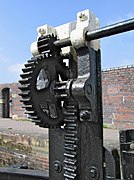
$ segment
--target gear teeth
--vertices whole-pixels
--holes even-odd
[[[49,43],[49,37],[51,36],[46,36],[48,37],[44,37],[44,38],[39,40],[40,43],[45,44]]]
[[[71,173],[67,174],[68,173],[64,174],[64,177],[69,179],[66,180],[75,180],[76,178],[76,174]]]
[[[23,79],[19,81],[20,83],[26,85],[24,84],[30,85],[29,82],[31,78],[25,78],[27,79]]]
[[[28,110],[26,114],[30,115],[28,116],[29,120],[30,118],[32,122],[36,124],[35,125],[38,123],[42,122],[41,121],[38,116],[36,112],[33,110]]]
[[[69,166],[65,167],[64,166],[64,170],[69,170],[69,171],[74,173],[77,168],[76,167],[76,166],[67,165]]]
[[[66,89],[67,81],[63,81],[61,82],[55,82],[55,87],[53,89],[55,92],[55,98],[59,99],[58,98],[60,99],[63,98],[67,98],[68,96],[67,92],[66,94]]]
[[[38,125],[42,122],[41,121],[38,117],[37,113],[34,111],[28,111],[24,114],[28,114],[28,118],[31,119],[32,122],[36,124],[34,125]]]
[[[64,163],[66,163],[70,165],[75,165],[77,161],[73,159],[69,159],[69,157],[67,160],[67,157],[64,161]]]
[[[42,37],[39,37],[38,39],[38,43],[37,43],[40,54],[39,56],[33,57],[25,63],[23,68],[22,70],[22,74],[20,75],[21,79],[19,82],[21,84],[19,88],[21,91],[21,93],[19,95],[23,98],[20,100],[23,104],[23,109],[24,107],[27,111],[26,114],[28,114],[30,119],[32,119],[33,122],[41,127],[50,128],[56,128],[63,124],[62,118],[62,114],[60,114],[57,118],[56,116],[57,121],[51,123],[51,121],[49,124],[49,117],[45,122],[45,117],[50,115],[47,112],[47,108],[49,108],[49,105],[44,107],[42,110],[41,115],[39,111],[37,110],[41,108],[40,107],[39,103],[38,105],[34,107],[36,99],[37,98],[33,98],[34,90],[34,82],[36,86],[36,81],[38,77],[37,75],[39,75],[37,71],[40,71],[41,65],[47,64],[47,61],[44,61],[49,57],[53,57],[56,59],[56,63],[52,66],[55,66],[58,61],[57,60],[62,58],[61,57],[60,55],[61,49],[56,47],[54,44],[55,40],[57,40],[57,37],[54,37],[54,35],[47,35]],[[59,105],[57,100],[58,108],[59,110],[60,108],[60,103]],[[47,102],[42,102],[42,98],[40,101],[45,104]],[[62,63],[59,65],[57,65],[62,67]],[[40,92],[39,97],[42,92],[40,90],[39,94]],[[56,72],[56,68],[54,72],[55,74]],[[49,91],[47,88],[46,92]],[[57,78],[58,77],[54,78],[57,79]],[[46,111],[44,110],[45,108],[46,110]],[[50,119],[52,118],[51,116]],[[33,107],[32,105],[33,103]]]
[[[32,72],[33,71],[33,67],[31,65],[30,67],[24,68],[22,69],[23,73]]]
[[[75,144],[69,143],[65,143],[64,149],[69,150],[75,151],[75,150],[77,146]]]
[[[23,93],[19,93],[20,96],[25,97],[29,96],[30,90],[26,90],[26,91],[21,92]]]
[[[31,105],[23,105],[22,108],[33,108],[33,106]]]
[[[20,76],[22,79],[31,77],[32,73],[32,71],[28,72],[24,73],[26,74],[20,74]]]
[[[18,87],[21,91],[29,90],[29,88],[30,84],[24,84],[26,85],[22,85]],[[20,81],[19,80],[19,82],[20,82]]]
[[[64,122],[67,123],[69,122],[70,124],[72,122],[73,123],[76,121],[72,119],[64,119]]]
[[[62,49],[58,48],[54,45],[55,40],[57,40],[57,37],[54,37],[53,33],[52,35],[46,35],[42,37],[39,37],[38,40],[38,44],[37,42],[39,52],[42,53],[46,53],[44,54],[48,53],[48,57],[51,56],[51,55],[56,53],[56,55],[57,53],[58,55],[61,50]]]
[[[42,38],[39,38],[38,43],[38,49],[40,53],[50,51],[49,42],[50,44],[50,36],[45,36],[41,39]]]
[[[23,105],[22,108],[24,108],[29,111],[32,110],[34,110],[33,106],[31,104],[29,105]]]
[[[76,161],[77,155],[77,144],[78,140],[77,135],[77,108],[73,105],[67,105],[65,108],[64,116],[65,116],[64,122],[66,123],[65,127],[64,147],[65,150],[64,155],[65,159],[64,160],[64,176],[66,180],[76,180],[77,178],[77,159]]]
[[[30,103],[31,98],[29,97],[30,98],[21,99],[20,101],[24,103],[25,104],[26,103]]]
[[[45,51],[48,51],[49,49],[49,44],[44,44],[40,46],[39,45],[39,49],[38,47],[39,51],[42,49]]]
[[[24,101],[20,100],[20,102],[21,102],[25,105],[31,105],[31,101]]]
[[[74,123],[69,123],[68,126],[66,124],[65,129],[68,130],[75,130],[76,126],[76,124]]]
[[[35,62],[33,61],[28,63],[27,63],[24,65],[26,68],[30,68],[34,66],[35,66]]]
[[[29,115],[28,118],[33,120],[31,121],[35,123],[36,123],[38,119],[38,116],[36,115],[32,116],[34,115]],[[40,123],[40,120],[39,121]]]
[[[35,63],[37,60],[37,58],[32,58],[26,62],[30,63],[34,63],[33,62]]]
[[[25,114],[28,114],[28,118],[37,125],[39,125],[41,127],[48,127],[49,129],[50,125],[49,124],[42,122],[35,110],[32,104],[32,102],[30,94],[31,90],[29,89],[31,89],[30,85],[33,72],[36,65],[41,61],[43,57],[47,57],[45,56],[47,55],[43,54],[35,58],[33,58],[30,60],[28,60],[26,64],[25,64],[23,69],[22,70],[23,73],[19,76],[23,79],[19,80],[20,86],[19,88],[21,91],[22,92],[18,94],[23,98],[19,101],[23,103],[23,108],[27,109],[26,110]]]
[[[35,116],[34,115],[36,114],[34,110],[26,110],[28,111],[24,113],[27,114]]]

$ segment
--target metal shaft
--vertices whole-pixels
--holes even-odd
[[[101,38],[110,36],[125,32],[132,30],[134,30],[134,18],[129,20],[124,21],[111,25],[105,27],[91,32],[87,32],[86,37],[86,39],[90,41],[92,40],[99,39]]]
[[[87,32],[85,35],[87,40],[89,41],[102,38],[105,37],[111,36],[114,35],[125,32],[129,31],[134,30],[134,18],[132,19],[131,19],[124,21],[114,24],[98,29],[90,32]],[[62,48],[62,47],[71,46],[71,42],[70,38],[68,38],[61,40],[57,40],[55,43],[55,45]]]

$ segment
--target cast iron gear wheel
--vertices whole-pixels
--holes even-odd
[[[53,87],[54,83],[59,81],[59,74],[61,78],[61,79],[66,80],[68,79],[67,74],[67,69],[64,64],[63,62],[63,58],[60,56],[51,56],[47,53],[48,54],[43,54],[30,60],[25,64],[25,68],[22,69],[23,73],[23,74],[20,75],[22,79],[19,81],[21,85],[19,88],[21,91],[20,96],[21,94],[23,104],[24,104],[23,108],[25,108],[29,117],[33,120],[33,122],[41,127],[50,128],[58,127],[62,125],[63,125],[63,114],[60,100],[55,98],[54,93]]]

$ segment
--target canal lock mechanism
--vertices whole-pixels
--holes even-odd
[[[120,131],[121,162],[122,164],[122,173],[120,169],[120,164],[117,151],[110,151],[103,146],[103,129],[102,106],[101,72],[101,64],[99,39],[108,36],[129,31],[134,29],[134,19],[129,20],[99,29],[98,24],[98,20],[93,13],[88,10],[77,13],[77,20],[66,25],[55,27],[44,25],[38,28],[38,37],[36,42],[32,43],[31,50],[33,57],[25,64],[21,74],[20,87],[21,92],[20,95],[22,98],[23,106],[29,118],[37,125],[44,128],[49,128],[49,176],[43,178],[53,180],[108,180],[121,179],[121,173],[124,180],[129,179],[134,179],[134,161],[133,163],[134,151],[130,148],[134,138],[134,130]],[[126,151],[126,146],[128,147]]]

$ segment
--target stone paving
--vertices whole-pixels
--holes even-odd
[[[0,132],[5,133],[11,133],[15,134],[13,133],[24,134],[33,136],[37,136],[39,135],[45,137],[43,138],[47,138],[48,136],[48,129],[44,128],[40,128],[40,127],[35,125],[35,124],[30,121],[23,121],[15,120],[8,118],[0,118]]]
[[[30,121],[19,121],[6,118],[0,118],[0,133],[13,134],[22,134],[26,135],[39,137],[48,139],[48,129],[42,128],[41,128],[37,126],[33,123]],[[110,147],[110,148],[114,147],[118,147],[119,149],[119,130],[115,129],[104,128],[103,134],[104,138],[104,144],[106,147]]]

